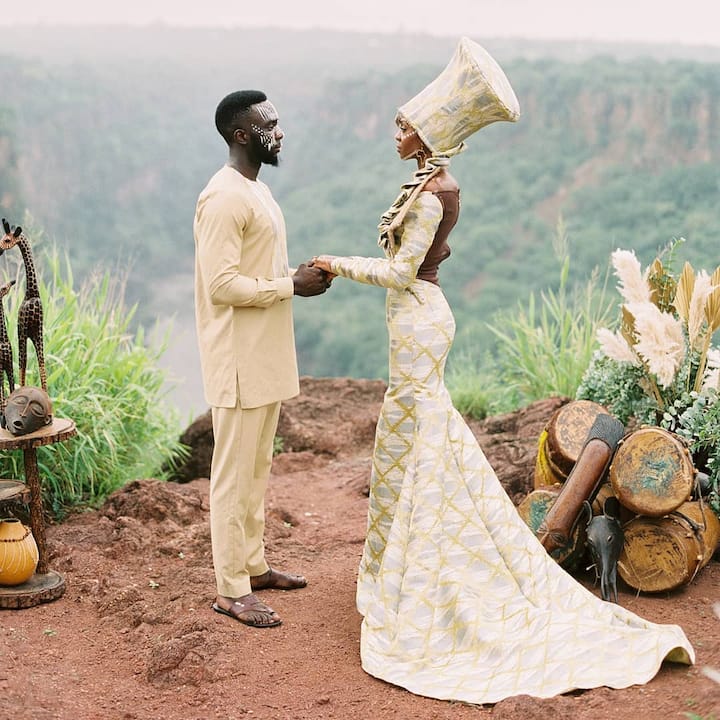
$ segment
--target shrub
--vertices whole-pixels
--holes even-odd
[[[472,353],[466,351],[461,353],[449,363],[446,375],[446,384],[455,407],[461,414],[480,420],[489,416],[513,410],[519,406],[517,393],[513,387],[501,384],[493,371],[491,359],[487,358],[480,366]]]
[[[584,286],[573,289],[568,284],[570,257],[563,222],[559,220],[554,249],[561,267],[558,290],[548,289],[540,294],[540,303],[532,293],[525,306],[519,304],[515,309],[499,313],[489,327],[497,339],[497,371],[500,381],[499,385],[514,387],[520,405],[554,395],[573,397],[596,348],[596,330],[607,321],[612,307],[605,294],[605,283],[600,288],[598,272],[594,272]]]
[[[64,442],[38,448],[38,462],[45,504],[57,518],[72,506],[98,504],[109,494],[131,480],[151,476],[163,478],[162,466],[172,467],[186,452],[179,442],[180,429],[177,412],[164,403],[168,385],[166,374],[156,365],[166,346],[165,339],[155,348],[146,343],[143,329],[130,330],[135,308],[127,310],[123,304],[124,283],[106,272],[91,276],[78,292],[74,289],[72,273],[68,260],[61,261],[55,250],[35,257],[44,313],[44,341],[48,391],[55,416],[74,420],[78,435]],[[18,252],[8,250],[3,259],[16,264],[15,271],[18,281],[4,302],[10,339],[16,338],[17,311],[25,293],[20,285],[22,262]],[[0,456],[0,471],[6,477],[22,477],[22,452],[12,451]],[[27,385],[40,384],[34,347],[28,342]],[[49,280],[45,283],[42,270],[49,270]]]

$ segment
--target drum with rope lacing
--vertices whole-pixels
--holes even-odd
[[[683,503],[677,510],[659,518],[638,516],[624,526],[624,545],[618,564],[618,573],[625,583],[635,589],[646,592],[659,592],[671,590],[688,584],[702,567],[709,562],[720,540],[720,521],[709,507],[700,501]]]

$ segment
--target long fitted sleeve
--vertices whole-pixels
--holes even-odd
[[[412,204],[403,222],[399,249],[393,258],[378,258],[351,256],[335,258],[331,263],[332,272],[340,276],[360,282],[389,288],[400,289],[406,288],[416,279],[418,271],[432,243],[443,214],[442,205],[436,196],[429,192],[422,192]]]

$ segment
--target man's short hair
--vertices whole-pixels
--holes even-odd
[[[244,90],[231,93],[224,97],[217,106],[215,116],[215,124],[218,131],[228,144],[232,144],[232,137],[242,116],[248,112],[251,106],[266,101],[267,97],[264,92],[256,90]]]

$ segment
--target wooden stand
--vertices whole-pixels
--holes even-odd
[[[59,573],[49,570],[46,549],[45,524],[43,514],[41,489],[36,450],[37,447],[64,441],[77,434],[73,420],[55,418],[51,424],[40,430],[26,435],[15,436],[0,427],[0,451],[6,450],[23,449],[24,459],[25,484],[10,480],[0,480],[0,504],[12,500],[28,500],[30,517],[30,526],[38,548],[39,561],[35,574],[25,583],[15,586],[0,586],[0,608],[25,608],[60,598],[65,592],[65,580]]]

